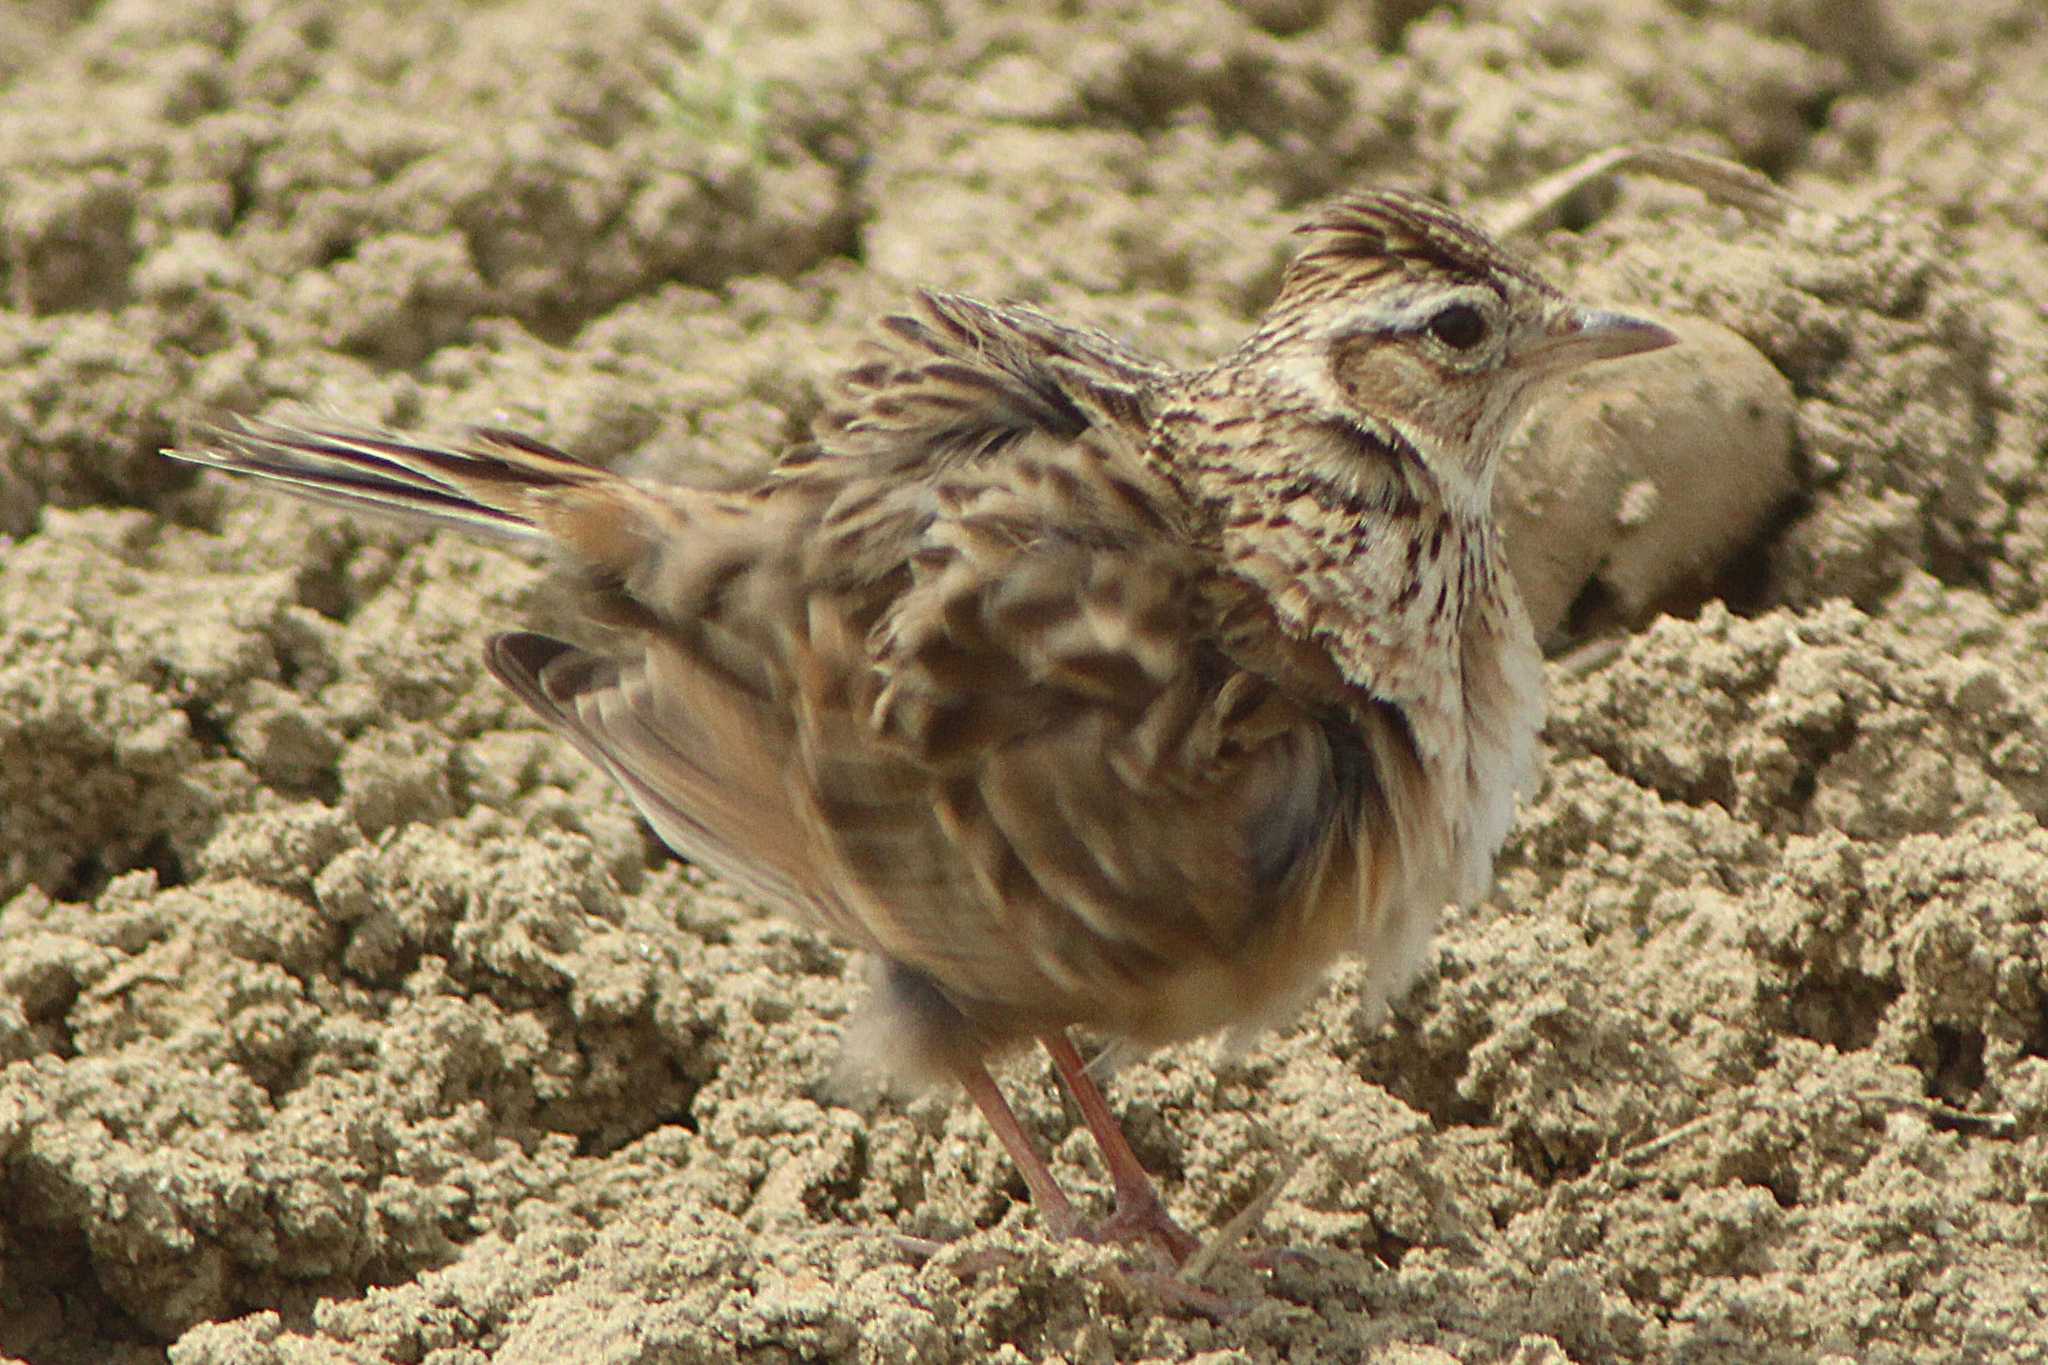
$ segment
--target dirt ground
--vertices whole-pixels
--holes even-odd
[[[925,1361],[2048,1361],[2048,67],[2048,14],[2036,0],[1730,0],[1715,4],[1072,3],[1051,19],[962,0],[333,6],[313,0],[13,0],[0,40],[0,1356],[36,1362]],[[1208,1283],[1248,1306],[1224,1323],[1163,1310],[1116,1253],[1046,1241],[995,1139],[955,1095],[885,1096],[837,1077],[837,1026],[861,994],[858,963],[665,858],[622,798],[482,673],[483,635],[560,611],[540,564],[487,545],[349,520],[174,466],[155,453],[209,418],[291,402],[440,431],[494,419],[623,468],[691,476],[755,467],[804,425],[869,320],[924,283],[1032,300],[1183,362],[1227,350],[1265,303],[1305,207],[1340,188],[1393,183],[1482,207],[1616,141],[1668,141],[1737,158],[1783,184],[1798,207],[1774,221],[1641,179],[1574,201],[1527,249],[1588,296],[1732,328],[1782,374],[1790,456],[1658,416],[1729,392],[1704,361],[1636,401],[1635,431],[1664,430],[1661,474],[1620,479],[1604,536],[1785,478],[1792,496],[1713,516],[1673,582],[1634,596],[1602,547],[1559,596],[1548,765],[1484,903],[1449,917],[1434,965],[1383,1021],[1343,973],[1296,1024],[1237,1059],[1192,1046],[1125,1066],[1110,1095],[1183,1222],[1210,1230],[1292,1168],[1255,1242],[1294,1249],[1268,1271],[1225,1256]],[[1070,1188],[1101,1207],[1101,1167],[1036,1059],[1004,1075]],[[1571,496],[1521,486],[1530,545],[1583,550]],[[922,1268],[898,1252],[896,1233],[957,1240]]]

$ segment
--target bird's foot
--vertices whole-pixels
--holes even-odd
[[[1145,1240],[1166,1256],[1176,1270],[1200,1252],[1203,1242],[1173,1219],[1148,1181],[1142,1188],[1133,1188],[1122,1192],[1110,1217],[1080,1233],[1087,1240],[1099,1243],[1125,1243]]]

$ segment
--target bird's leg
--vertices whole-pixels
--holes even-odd
[[[1078,1236],[1081,1220],[985,1066],[977,1061],[966,1061],[955,1069],[958,1080],[992,1127],[1024,1179],[1032,1201],[1049,1230],[1059,1238]]]
[[[1097,1229],[1084,1230],[1075,1210],[987,1070],[977,1061],[955,1067],[957,1078],[994,1129],[1020,1171],[1049,1231],[1060,1237],[1082,1237],[1092,1241],[1118,1241],[1145,1234],[1154,1237],[1180,1265],[1200,1244],[1171,1220],[1151,1183],[1108,1111],[1099,1089],[1088,1076],[1070,1041],[1062,1034],[1043,1037],[1062,1075],[1076,1095],[1111,1168],[1117,1194],[1117,1208]],[[1236,1315],[1243,1307],[1166,1272],[1136,1277],[1176,1307],[1220,1322]],[[904,1238],[905,1248],[921,1258],[936,1252],[937,1245]]]
[[[1094,1235],[1103,1240],[1123,1240],[1138,1236],[1151,1237],[1179,1266],[1200,1249],[1201,1243],[1170,1216],[1153,1183],[1108,1108],[1104,1098],[1071,1040],[1062,1031],[1040,1035],[1040,1040],[1081,1109],[1083,1118],[1098,1144],[1113,1183],[1116,1207]]]

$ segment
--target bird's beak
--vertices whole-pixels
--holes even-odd
[[[1575,306],[1562,310],[1542,336],[1523,349],[1520,362],[1544,371],[1572,368],[1591,362],[1612,359],[1658,349],[1674,344],[1678,338],[1664,326],[1624,314]]]

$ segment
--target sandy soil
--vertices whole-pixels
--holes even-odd
[[[952,1360],[2044,1360],[2048,1350],[2048,141],[2048,21],[2036,0],[1749,0],[1429,8],[1419,3],[1074,4],[1056,21],[957,0],[700,5],[522,0],[459,9],[243,0],[18,0],[0,31],[0,1355],[37,1362]],[[1389,1021],[1369,1022],[1343,976],[1296,1025],[1235,1062],[1192,1047],[1125,1068],[1111,1095],[1184,1220],[1212,1228],[1297,1162],[1261,1236],[1300,1253],[1265,1272],[1226,1259],[1211,1283],[1252,1306],[1222,1325],[1165,1312],[1103,1252],[1046,1242],[993,1138],[951,1095],[898,1099],[835,1085],[836,1028],[860,989],[853,963],[664,858],[621,799],[481,673],[483,633],[557,611],[540,566],[489,547],[345,520],[189,473],[153,453],[204,418],[291,400],[436,429],[492,418],[647,472],[743,469],[801,427],[866,321],[920,281],[1036,300],[1185,360],[1225,348],[1263,304],[1302,206],[1344,186],[1392,182],[1480,204],[1618,139],[1679,140],[1770,172],[1804,207],[1769,224],[1652,183],[1578,203],[1531,250],[1586,293],[1732,328],[1786,377],[1797,496],[1736,537],[1720,514],[1672,614],[1554,669],[1549,768],[1485,903],[1451,918],[1435,965]],[[1661,445],[1662,475],[1614,486],[1616,533],[1726,492],[1745,452],[1707,436]],[[1006,1077],[1071,1187],[1099,1200],[1101,1169],[1037,1063]],[[1653,606],[1604,551],[1558,599],[1567,637]],[[960,1240],[922,1269],[897,1254],[895,1231]],[[1700,365],[1687,403],[1714,405],[1718,370]]]

